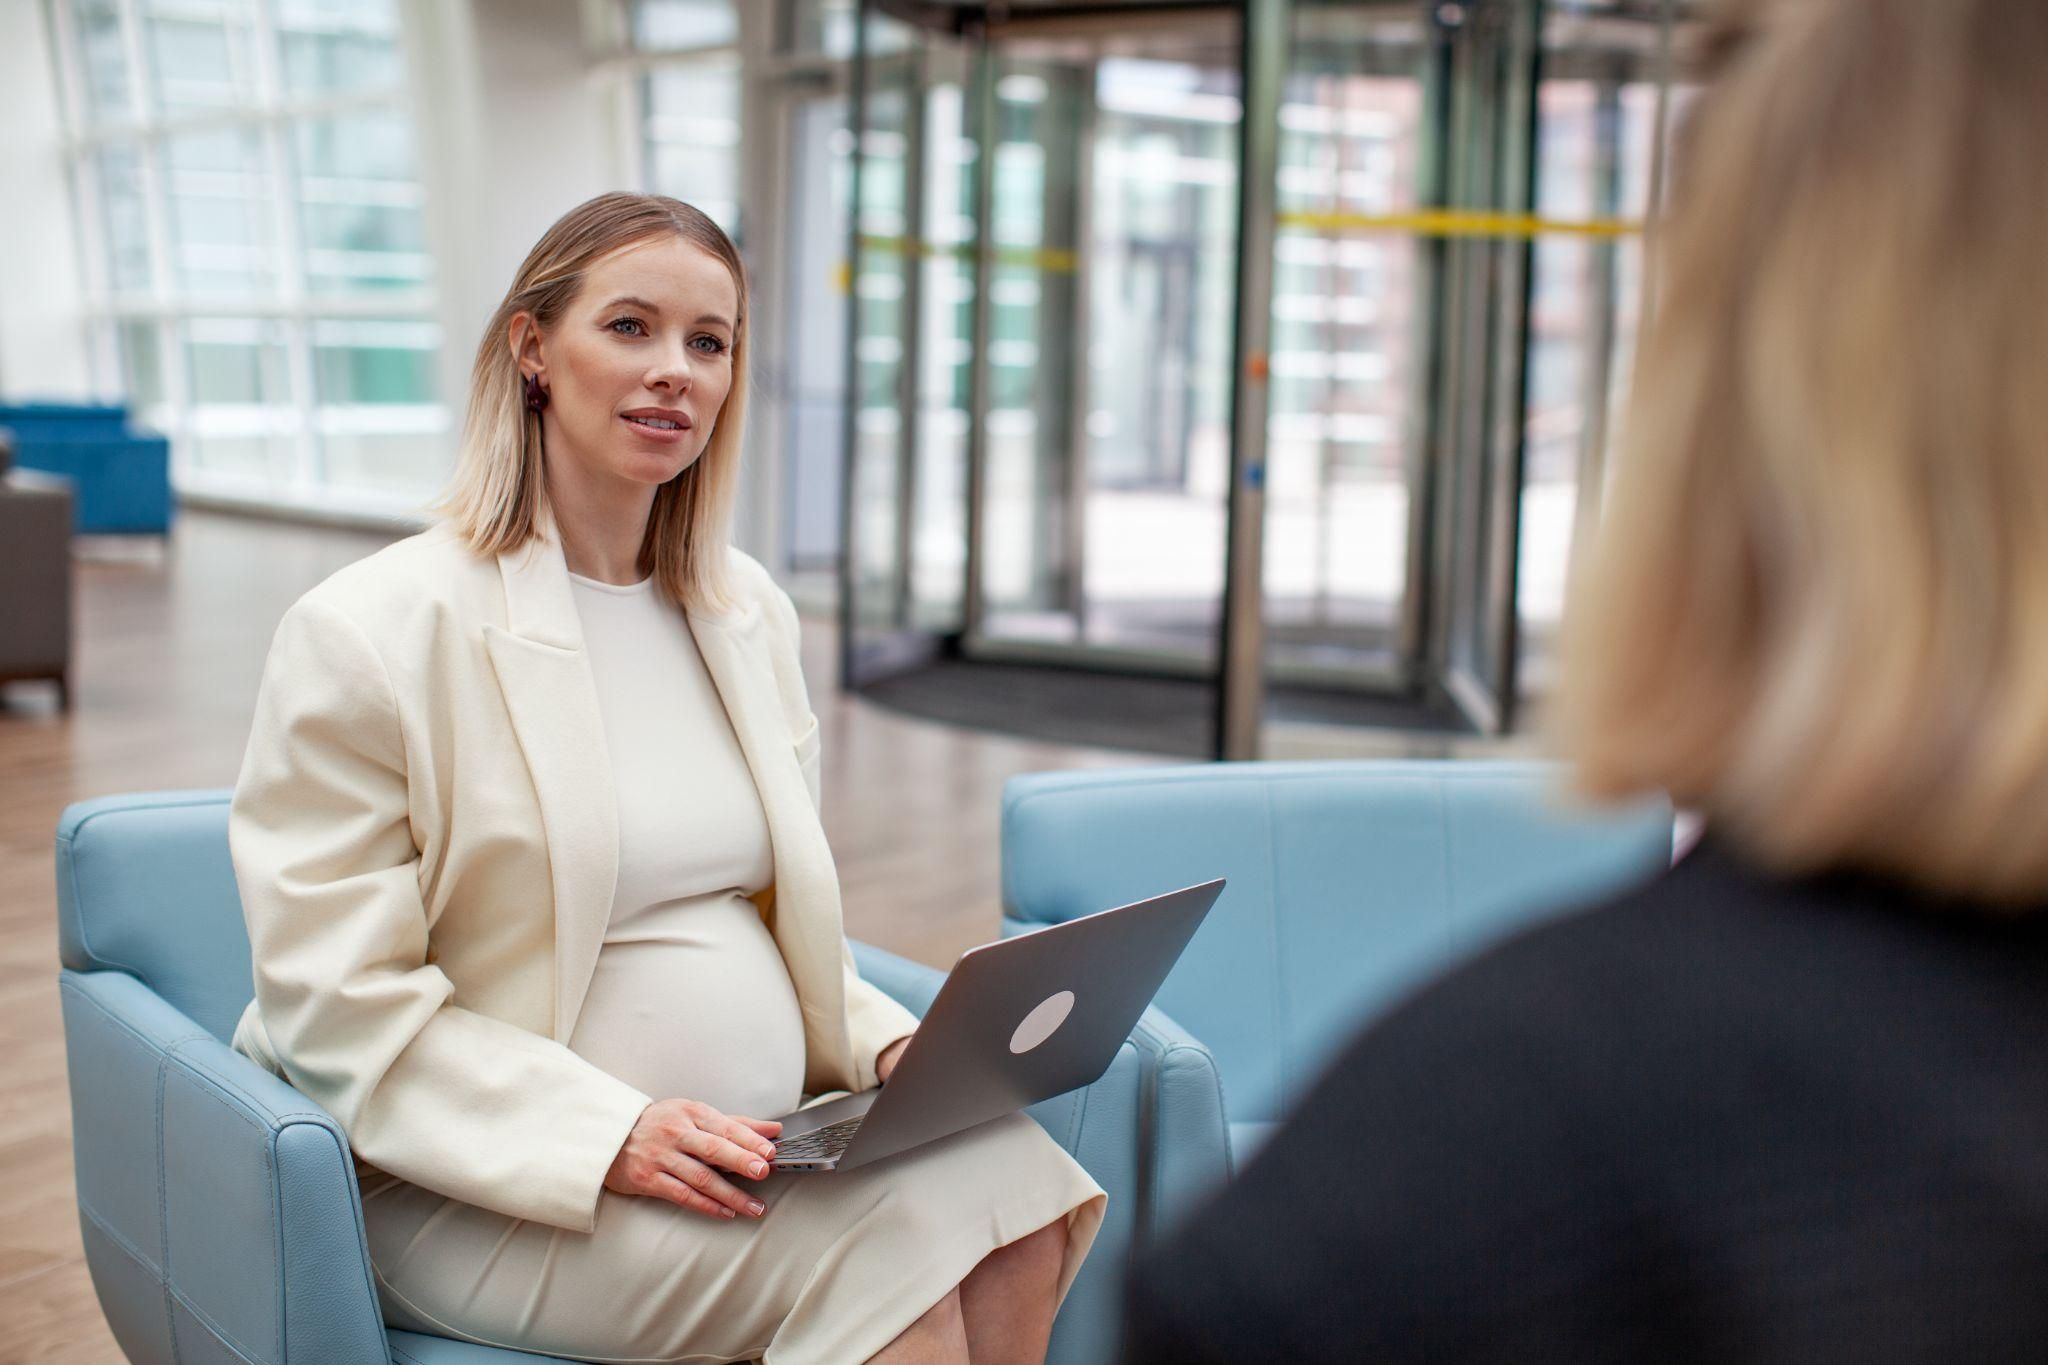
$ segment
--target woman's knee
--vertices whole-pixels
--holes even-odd
[[[1068,1239],[1066,1219],[1062,1218],[1049,1223],[1011,1245],[1020,1258],[1028,1258],[1035,1264],[1048,1264],[1056,1270],[1063,1263]]]
[[[966,1361],[967,1341],[964,1315],[957,1287],[948,1292],[879,1352],[869,1358],[868,1365],[908,1365],[939,1361]]]
[[[1055,1278],[1064,1262],[1067,1239],[1066,1220],[1059,1219],[1026,1235],[993,1250],[978,1263],[962,1285],[971,1292],[984,1285],[1002,1284],[1017,1285],[1028,1284]]]
[[[958,1286],[954,1286],[919,1320],[920,1325],[933,1331],[950,1335],[953,1330],[964,1328],[965,1318]]]

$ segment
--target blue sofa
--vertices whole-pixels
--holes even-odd
[[[116,405],[32,403],[0,406],[0,426],[14,433],[17,465],[56,474],[71,480],[74,490],[74,532],[84,534],[138,533],[168,534],[173,516],[169,443],[164,436],[130,430],[127,408]]]
[[[1420,761],[1226,764],[1039,774],[1012,779],[1003,793],[1001,850],[1004,933],[1020,933],[1220,875],[1229,884],[1141,1024],[1152,1118],[1142,1159],[1141,1242],[1170,1232],[1171,1223],[1247,1156],[1302,1096],[1337,1049],[1366,1021],[1436,974],[1502,935],[1655,874],[1671,860],[1673,812],[1661,798],[1603,814],[1569,808],[1558,799],[1559,769],[1531,762]]]
[[[512,1365],[546,1358],[385,1329],[370,1276],[358,1188],[346,1135],[332,1118],[285,1083],[231,1050],[225,1042],[252,992],[250,956],[226,839],[228,791],[171,791],[115,796],[74,804],[63,813],[57,835],[62,1010],[67,1045],[78,1203],[87,1262],[102,1308],[123,1351],[138,1365],[198,1361],[293,1365]],[[1115,1360],[1123,1273],[1134,1243],[1141,1177],[1138,1168],[1147,1038],[1127,1042],[1097,1083],[1029,1111],[1110,1193],[1108,1218],[1055,1326],[1051,1361],[1082,1365]],[[864,945],[855,945],[863,974],[920,1014],[935,995],[944,974]]]

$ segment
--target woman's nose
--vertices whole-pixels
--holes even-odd
[[[687,390],[693,379],[692,364],[687,347],[680,346],[664,350],[647,376],[648,387],[680,392]]]

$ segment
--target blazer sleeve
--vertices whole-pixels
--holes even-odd
[[[860,978],[850,947],[842,936],[843,981],[849,1041],[857,1071],[858,1089],[870,1089],[879,1083],[875,1069],[880,1055],[888,1046],[915,1031],[919,1019],[885,992]],[[793,601],[780,586],[768,579],[766,609],[777,626],[776,666],[786,708],[791,715],[802,718],[794,729],[797,752],[814,807],[821,808],[819,723],[810,706],[801,668],[800,623]]]
[[[582,1232],[592,1231],[606,1172],[649,1099],[551,1039],[459,1006],[450,979],[434,964],[409,809],[406,744],[394,689],[378,652],[358,624],[332,603],[306,598],[287,612],[274,638],[259,690],[254,723],[230,809],[229,846],[251,941],[257,1014],[287,1080],[334,1115],[364,1161],[414,1184],[501,1213]]]

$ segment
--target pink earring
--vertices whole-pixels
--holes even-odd
[[[541,386],[537,374],[526,374],[524,384],[524,399],[526,408],[538,413],[548,405],[549,395],[546,389]]]

